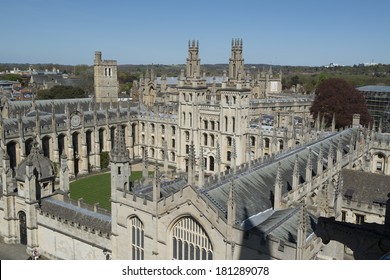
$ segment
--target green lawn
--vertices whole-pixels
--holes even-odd
[[[100,174],[79,179],[70,183],[70,197],[76,200],[83,197],[84,202],[92,205],[98,202],[100,207],[111,210],[110,198],[111,190],[111,182],[110,184],[111,174],[109,173]],[[136,171],[132,173],[130,179],[133,182],[142,178],[142,171]]]

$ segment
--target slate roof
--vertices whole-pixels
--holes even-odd
[[[353,201],[369,204],[385,204],[388,198],[387,196],[390,192],[390,176],[381,174],[370,173],[362,171],[344,169],[342,170],[343,182],[343,193],[344,197]]]
[[[288,242],[296,244],[297,240],[298,231],[297,231],[301,213],[299,208],[292,208],[272,212],[274,213],[262,223],[251,229],[260,232],[265,236],[269,235],[274,237],[285,242]],[[316,226],[317,220],[313,215],[306,213],[305,217],[306,221],[306,238],[308,238],[314,233]]]
[[[203,191],[218,208],[225,208],[227,204],[232,179],[234,179],[237,215],[237,222],[240,223],[252,216],[265,211],[273,207],[273,198],[275,181],[277,170],[278,162],[281,161],[281,174],[283,186],[282,191],[284,194],[290,190],[292,183],[292,178],[296,154],[298,154],[298,162],[301,181],[304,182],[306,174],[306,166],[310,148],[312,161],[313,175],[317,174],[317,160],[321,143],[323,147],[323,159],[324,169],[327,165],[328,147],[333,146],[335,156],[338,139],[341,137],[344,154],[349,151],[349,143],[350,139],[354,133],[354,129],[347,129],[342,132],[331,135],[324,139],[303,147],[298,148],[280,155],[273,161],[257,164],[250,169],[239,172],[232,177],[226,178],[222,178],[222,182],[205,187]],[[343,162],[344,166],[348,162]]]

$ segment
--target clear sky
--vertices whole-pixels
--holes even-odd
[[[102,51],[103,59],[115,59],[120,64],[182,64],[186,61],[188,40],[199,40],[201,64],[228,63],[232,38],[243,38],[245,63],[259,63],[289,65],[326,65],[332,62],[344,65],[350,65],[366,62],[390,63],[390,0],[384,0],[218,0],[200,0],[196,1],[174,0],[18,0],[0,2],[1,35],[0,40],[0,63],[26,63],[93,64],[94,52],[98,50]]]

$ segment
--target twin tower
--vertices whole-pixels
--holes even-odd
[[[118,98],[119,86],[117,76],[117,60],[102,60],[102,54],[99,50],[95,52],[94,67],[94,81],[95,101],[98,103],[114,103],[118,102]],[[239,76],[244,67],[244,60],[242,55],[243,47],[242,39],[232,39],[232,45],[231,56],[229,60],[229,80],[235,80],[239,79]],[[199,79],[201,74],[200,69],[199,46],[199,42],[194,40],[188,42],[188,54],[186,66],[186,74],[187,78],[192,78]]]

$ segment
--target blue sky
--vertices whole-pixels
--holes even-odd
[[[177,0],[134,0],[21,0],[17,1],[1,1],[1,16],[0,63],[33,63],[92,64],[95,50],[100,50],[103,54],[103,59],[115,59],[120,64],[181,64],[186,62],[188,40],[199,40],[201,64],[228,63],[232,38],[243,38],[245,63],[259,63],[289,65],[326,65],[332,62],[347,65],[366,62],[390,63],[390,0],[326,0],[321,1],[309,0],[226,0],[222,1],[204,0],[193,1]]]

